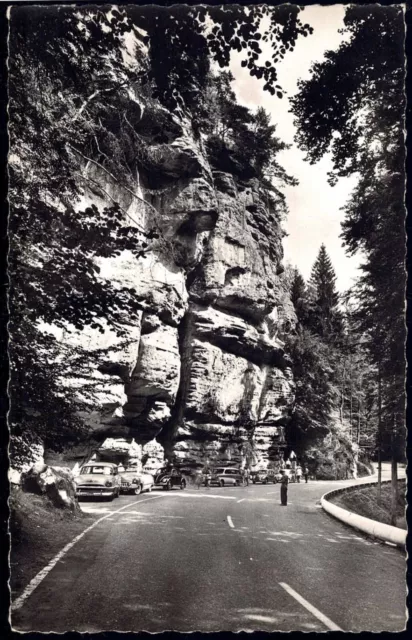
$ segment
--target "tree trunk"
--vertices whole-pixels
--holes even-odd
[[[345,390],[346,372],[346,362],[344,358],[343,372],[343,376],[341,390],[341,395],[340,414],[340,418],[341,424],[343,424],[344,410],[344,394]]]
[[[378,481],[377,502],[380,507],[381,501],[381,494],[382,472],[381,447],[382,443],[382,422],[381,418],[382,410],[382,394],[381,371],[380,363],[379,362],[378,371]]]
[[[396,526],[397,522],[396,513],[397,509],[398,495],[398,488],[397,467],[397,463],[396,458],[393,451],[392,453],[391,468],[391,522],[392,526]]]

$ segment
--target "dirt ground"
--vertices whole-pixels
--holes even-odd
[[[386,524],[391,524],[391,488],[390,483],[384,483],[382,487],[380,507],[377,503],[377,486],[364,487],[338,495],[332,498],[332,501],[339,506],[362,516],[376,520]],[[405,481],[399,481],[399,498],[397,506],[397,526],[406,530],[406,520],[405,513],[406,499],[405,495],[406,487]]]
[[[20,488],[12,487],[9,501],[10,513],[9,527],[11,538],[10,563],[10,586],[13,600],[19,595],[37,573],[70,541],[92,523],[95,517],[85,514],[74,514],[68,511],[54,507],[46,497],[23,492]]]

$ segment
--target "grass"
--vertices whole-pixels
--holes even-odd
[[[10,586],[12,594],[12,600],[16,598],[41,569],[70,541],[87,527],[95,518],[86,514],[75,514],[69,510],[57,509],[46,497],[23,492],[20,488],[12,487],[9,500],[10,514],[9,528],[11,536],[10,563]]]
[[[381,491],[381,502],[378,506],[377,497],[378,489],[376,485],[363,487],[334,496],[331,501],[341,507],[368,518],[387,524],[391,524],[391,487],[390,483],[383,483]],[[405,481],[398,481],[399,497],[396,510],[396,526],[407,530],[405,513],[406,501],[405,493],[406,491],[406,485]]]

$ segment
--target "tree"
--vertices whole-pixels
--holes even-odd
[[[336,402],[334,389],[331,380],[333,376],[333,371],[330,361],[330,350],[320,337],[315,335],[307,329],[302,327],[295,336],[289,336],[287,345],[293,364],[292,368],[296,387],[295,392],[295,405],[290,424],[287,429],[287,439],[289,444],[301,454],[312,443],[326,436],[329,431],[331,412]]]
[[[127,87],[133,80],[135,74],[123,64],[119,47],[122,28],[104,31],[101,13],[77,15],[66,7],[59,7],[64,11],[13,12],[10,40],[9,86],[10,140],[10,241],[9,264],[11,278],[10,297],[10,382],[11,408],[9,418],[12,433],[11,452],[15,461],[28,456],[31,443],[41,441],[57,450],[86,436],[84,426],[77,413],[83,406],[72,387],[63,383],[64,373],[70,371],[70,360],[61,361],[63,346],[41,329],[41,323],[80,330],[86,326],[104,330],[104,320],[121,333],[124,308],[130,309],[131,317],[140,307],[134,291],[127,288],[115,291],[110,283],[100,278],[96,258],[113,256],[125,248],[140,256],[148,247],[147,240],[133,222],[128,225],[118,203],[108,202],[108,206],[100,211],[94,206],[82,210],[74,206],[84,191],[84,154],[99,158],[100,150],[112,139],[112,159],[119,147],[118,123],[127,110]],[[111,162],[110,169],[129,177],[131,169],[123,152],[122,161]],[[131,138],[121,140],[125,153]],[[132,177],[126,178],[126,184],[133,185]],[[92,44],[89,56],[85,51]]]
[[[207,135],[206,144],[210,164],[221,171],[231,172],[242,180],[257,178],[266,190],[274,191],[282,201],[283,196],[276,185],[296,185],[297,181],[285,171],[278,161],[278,154],[289,147],[276,134],[276,125],[271,124],[270,117],[263,108],[259,107],[255,113],[238,103],[231,84],[234,79],[232,73],[224,71],[215,75],[210,74],[205,89],[203,100],[203,117],[197,119],[198,126],[202,133]]]
[[[313,330],[325,339],[325,341],[333,342],[338,339],[342,331],[342,318],[338,308],[339,296],[336,290],[336,275],[330,259],[326,251],[326,246],[322,244],[315,262],[312,269],[309,284],[312,290],[312,304],[311,321]]]
[[[231,51],[244,52],[242,66],[248,69],[250,74],[264,81],[263,89],[280,98],[284,95],[277,81],[276,65],[295,45],[297,38],[314,32],[310,26],[301,22],[299,18],[300,8],[292,5],[273,7],[266,5],[251,5],[246,8],[238,5],[212,6],[197,6],[191,7],[182,5],[169,8],[156,6],[131,7],[111,13],[117,17],[121,13],[123,22],[135,32],[140,29],[145,32],[144,41],[148,45],[150,61],[144,80],[154,82],[155,96],[169,109],[188,109],[195,115],[202,102],[202,94],[210,67],[210,59],[218,63],[221,69],[229,66]],[[261,42],[270,42],[273,50],[271,61],[261,60]]]
[[[334,168],[329,177],[333,184],[340,176],[357,175],[359,182],[345,208],[346,215],[342,230],[342,238],[350,255],[361,250],[365,257],[357,289],[359,304],[359,320],[367,338],[372,361],[380,375],[383,428],[389,433],[394,464],[392,477],[396,477],[396,463],[404,456],[405,366],[404,348],[405,340],[404,312],[405,280],[404,257],[405,252],[404,205],[405,177],[404,124],[405,102],[404,84],[405,68],[403,45],[405,27],[402,7],[350,7],[346,10],[344,31],[348,38],[336,51],[327,52],[324,61],[313,66],[311,79],[300,82],[300,91],[291,104],[298,128],[297,141],[312,164],[330,150]]]
[[[295,267],[292,281],[290,287],[290,294],[291,300],[294,306],[299,323],[304,326],[307,325],[309,309],[308,294],[306,284],[300,272]]]

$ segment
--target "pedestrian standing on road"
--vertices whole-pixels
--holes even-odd
[[[246,485],[249,486],[249,481],[250,475],[249,470],[250,469],[246,468],[245,473],[245,477]]]
[[[282,475],[280,491],[281,501],[281,506],[287,506],[287,497],[289,478],[285,471],[283,471],[283,475]]]
[[[202,483],[202,472],[197,470],[195,478],[195,483],[197,487],[198,491],[199,490]]]
[[[204,476],[205,480],[204,480],[206,489],[207,488],[210,488],[211,473],[208,467],[206,467],[204,471]]]
[[[306,464],[303,470],[303,474],[305,478],[305,483],[308,483],[309,470]]]
[[[302,476],[302,468],[299,463],[296,468],[296,479],[299,484]]]

